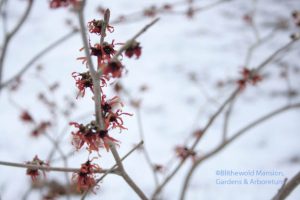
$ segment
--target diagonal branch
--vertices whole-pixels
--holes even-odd
[[[283,185],[278,191],[278,193],[271,199],[274,200],[283,200],[287,198],[292,192],[297,187],[300,185],[300,170],[291,180],[284,184]]]
[[[34,0],[28,0],[28,4],[26,9],[24,13],[21,17],[19,22],[15,25],[14,29],[4,37],[4,42],[2,46],[2,49],[0,57],[0,84],[2,83],[3,71],[4,66],[4,62],[6,55],[9,44],[11,40],[20,29],[23,25],[24,23],[27,19],[32,8],[32,7]]]
[[[11,83],[18,79],[29,70],[32,65],[39,59],[50,51],[64,42],[65,42],[73,36],[79,31],[77,30],[72,30],[72,31],[63,36],[46,47],[38,53],[26,64],[21,69],[21,70],[8,80],[0,84],[0,90],[7,86]]]
[[[297,38],[293,39],[286,44],[284,45],[269,56],[260,64],[255,68],[254,69],[255,72],[259,72],[263,69],[281,53],[286,51],[287,50],[295,43],[300,39],[298,36]],[[203,134],[201,135],[204,135],[213,123],[215,120],[222,112],[228,103],[230,103],[240,92],[240,90],[238,86],[224,102],[218,109],[211,117],[206,124],[203,129]],[[175,175],[181,168],[187,159],[189,157],[184,157],[180,162],[174,169],[165,179],[155,190],[152,196],[152,199],[155,199],[156,197],[161,191],[164,187]],[[191,146],[190,150],[194,151],[197,145],[202,137],[198,137]]]
[[[188,186],[193,174],[197,168],[203,161],[208,159],[210,158],[222,150],[238,138],[250,130],[264,122],[276,116],[285,112],[296,108],[300,108],[300,102],[298,103],[284,106],[269,113],[255,120],[254,121],[238,131],[234,134],[230,138],[223,142],[213,150],[197,160],[192,166],[189,171],[184,181],[183,187],[181,193],[181,198],[179,199],[184,200],[185,196]]]

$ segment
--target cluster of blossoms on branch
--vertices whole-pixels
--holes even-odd
[[[97,171],[101,170],[101,169],[98,164],[93,164],[91,163],[93,159],[92,160],[88,160],[84,163],[82,164],[80,169],[79,172],[74,173],[72,177],[73,182],[77,182],[77,190],[82,192],[87,190],[90,188],[94,187],[96,184],[94,172]]]
[[[36,122],[32,116],[28,111],[24,110],[21,114],[20,117],[21,121],[25,122],[24,123],[33,125],[33,129],[31,131],[31,136],[36,137],[40,136],[41,135],[47,131],[47,129],[51,127],[51,122],[47,121],[44,121]]]
[[[76,130],[72,132],[72,145],[78,150],[85,146],[89,153],[95,152],[99,155],[100,148],[109,151],[109,145],[112,143],[119,146],[119,141],[110,136],[109,132],[114,129],[126,130],[122,117],[125,116],[131,116],[133,115],[122,111],[123,104],[117,95],[109,99],[104,92],[104,88],[108,86],[113,79],[120,78],[124,71],[124,66],[121,62],[115,55],[117,54],[116,45],[123,44],[121,43],[114,44],[114,40],[110,43],[103,40],[102,42],[91,45],[89,42],[89,56],[97,59],[97,73],[99,80],[99,85],[96,86],[91,73],[89,70],[82,72],[73,72],[71,76],[75,79],[75,84],[79,91],[78,96],[84,97],[88,88],[94,95],[95,87],[100,87],[101,99],[93,98],[94,101],[100,101],[101,118],[103,123],[93,120],[86,124],[75,122],[70,122],[70,125],[76,128]],[[86,163],[82,164],[80,171],[74,174],[72,179],[77,185],[78,191],[85,191],[90,188],[95,186],[96,184],[94,171],[101,168],[97,164],[91,164],[90,159]],[[103,20],[96,20],[94,19],[87,24],[88,32],[104,39],[106,35],[106,32],[112,33],[115,29]],[[134,56],[139,59],[141,52],[141,48],[138,42],[132,41],[131,45],[127,46],[124,52],[124,55],[130,58]],[[76,60],[81,60],[83,64],[89,65],[87,57],[80,57]]]
[[[51,9],[52,7],[53,9],[62,7],[66,7],[70,5],[74,5],[78,4],[79,1],[77,0],[51,0],[49,4]]]
[[[262,77],[254,70],[251,70],[247,68],[243,68],[241,72],[242,78],[237,81],[237,83],[239,87],[240,90],[242,90],[246,87],[247,83],[249,83],[253,85],[255,85],[259,82],[262,81]]]
[[[30,165],[34,165],[38,167],[40,166],[44,166],[46,167],[50,165],[46,162],[39,159],[37,155],[32,159],[34,160],[26,162],[26,164]],[[32,181],[36,181],[37,179],[40,175],[40,170],[35,168],[28,168],[26,174],[30,176],[32,180]],[[45,175],[46,177],[45,171],[42,170],[42,172],[45,178]]]

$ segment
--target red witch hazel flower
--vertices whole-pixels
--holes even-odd
[[[102,45],[98,44],[98,43],[93,46],[95,47],[90,47],[91,51],[90,53],[92,56],[96,56],[98,60],[98,65],[102,64],[105,61],[109,61],[111,58],[116,52],[117,51],[113,48],[115,47],[114,41],[114,39],[110,45],[109,43],[105,42],[104,41]],[[87,62],[87,58],[85,57],[78,57],[77,60],[82,60],[82,62],[83,64]]]
[[[130,58],[134,55],[135,55],[137,59],[139,58],[141,54],[141,50],[140,43],[139,43],[135,41],[134,41],[131,46],[128,47],[125,51],[125,55]]]
[[[300,11],[294,11],[292,14],[292,16],[296,25],[299,26],[300,26]]]
[[[77,99],[81,94],[82,98],[85,94],[85,90],[86,88],[90,88],[90,89],[93,93],[94,91],[93,81],[89,71],[82,73],[74,72],[72,73],[72,77],[75,79],[77,88],[79,89],[79,94],[78,92]],[[101,82],[100,86],[101,88],[107,85],[106,81],[107,81],[110,79],[106,76],[102,76],[100,80]]]
[[[103,148],[104,147],[108,152],[109,148],[109,142],[118,143],[119,141],[109,136],[107,130],[101,130],[97,125],[95,121],[91,121],[91,122],[85,125],[76,123],[77,122],[72,122],[69,124],[74,126],[78,129],[76,132],[72,132],[73,138],[72,143],[78,151],[85,143],[89,152],[95,151],[98,152],[99,148]]]
[[[112,99],[106,101],[106,95],[102,95],[101,106],[103,112],[103,116],[107,116],[107,114],[111,112],[114,106],[118,104],[122,106],[123,108],[123,104],[120,100],[118,96],[113,97]]]
[[[66,7],[70,5],[74,5],[79,2],[77,1],[79,0],[51,0],[50,3],[50,8],[53,8]]]
[[[106,128],[107,127],[111,127],[112,129],[116,128],[120,128],[120,130],[124,129],[128,129],[123,126],[123,120],[121,116],[124,115],[132,116],[132,114],[128,113],[123,113],[121,109],[117,109],[114,113],[113,108],[114,107],[118,104],[123,107],[123,103],[120,100],[118,96],[116,96],[111,99],[106,101],[106,97],[104,94],[102,97],[101,105],[102,111],[105,121]]]
[[[37,155],[33,158],[33,160],[25,163],[29,165],[42,166],[46,166],[46,167],[50,165],[48,163],[43,161],[39,159]],[[26,172],[27,175],[31,176],[32,181],[36,181],[40,174],[39,169],[29,168],[28,168]],[[45,171],[43,170],[42,169],[44,177],[46,177]]]
[[[31,135],[35,137],[37,137],[42,134],[46,132],[45,131],[51,126],[51,123],[47,121],[43,121],[41,122],[37,125],[35,129],[32,130]]]
[[[243,68],[242,73],[241,71],[242,77],[242,79],[239,79],[237,82],[238,86],[239,84],[239,89],[242,90],[245,88],[247,83],[249,83],[253,85],[255,85],[262,80],[262,77],[254,70],[250,70],[247,68]]]
[[[121,111],[123,110],[119,109],[115,112],[110,111],[107,115],[106,117],[105,115],[105,123],[108,128],[111,124],[111,127],[112,129],[117,128],[121,129],[119,130],[121,131],[122,129],[127,130],[127,128],[123,126],[124,123],[122,117],[120,116],[125,115],[132,116],[132,114],[123,112]]]
[[[74,181],[77,185],[77,189],[79,192],[83,192],[88,190],[93,187],[96,186],[95,176],[94,173],[95,171],[99,171],[101,169],[97,164],[93,164],[91,163],[93,159],[87,161],[83,164],[81,166],[80,170],[72,175],[72,181]]]
[[[97,20],[93,19],[92,21],[88,22],[88,28],[90,33],[94,33],[98,35],[101,35],[102,25],[103,27],[104,21],[102,20]],[[111,33],[114,31],[114,27],[109,25],[106,25],[106,29]]]
[[[23,111],[21,114],[20,119],[24,122],[29,123],[33,123],[34,121],[33,117],[30,115],[28,111]]]
[[[93,81],[89,71],[88,72],[80,73],[74,72],[72,73],[72,77],[75,79],[77,88],[79,89],[79,94],[78,92],[77,99],[80,94],[81,94],[82,98],[85,94],[85,89],[88,88],[90,88],[92,92],[93,90]]]
[[[193,161],[195,161],[196,157],[196,152],[190,149],[185,146],[177,146],[175,149],[175,151],[178,157],[182,159],[186,159],[188,157],[192,157]]]
[[[124,67],[121,62],[116,60],[117,61],[111,61],[106,64],[104,64],[101,66],[103,74],[106,76],[110,76],[114,78],[120,78],[122,74],[123,69]]]

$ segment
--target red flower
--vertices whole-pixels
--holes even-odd
[[[91,122],[85,125],[76,123],[77,122],[72,122],[69,124],[74,126],[79,129],[75,132],[72,132],[73,138],[72,143],[78,151],[85,143],[89,152],[94,151],[98,152],[100,147],[101,148],[105,147],[108,152],[109,148],[109,142],[114,142],[118,143],[119,141],[109,136],[107,130],[101,130],[97,125],[95,121],[91,121]]]
[[[127,130],[127,128],[123,126],[124,123],[122,118],[120,117],[123,115],[133,116],[131,115],[133,114],[123,112],[121,111],[123,110],[119,109],[115,112],[110,111],[106,117],[105,115],[105,123],[108,128],[111,124],[111,128],[120,128],[120,132],[123,129]]]
[[[106,42],[105,41],[102,45],[98,44],[95,44],[94,47],[91,47],[91,55],[96,56],[97,56],[98,62],[98,66],[100,66],[105,61],[109,61],[110,59],[116,52],[114,49],[114,39],[111,44],[109,44]]]
[[[85,94],[85,90],[86,88],[90,88],[90,89],[93,93],[94,91],[93,81],[89,71],[82,73],[74,72],[72,73],[72,77],[75,79],[77,88],[79,89],[79,94],[78,92],[77,99],[81,93],[82,98]],[[107,85],[106,81],[110,80],[109,79],[108,77],[104,75],[100,80],[101,81],[100,85],[100,89],[101,88]]]
[[[157,13],[157,8],[154,6],[149,7],[151,8],[146,9],[143,11],[143,15],[149,17],[154,17]]]
[[[85,94],[85,90],[86,88],[90,88],[93,93],[93,81],[91,76],[89,72],[81,73],[73,72],[72,75],[73,78],[75,79],[77,88],[79,89],[79,94],[78,92],[77,99],[80,94],[81,94],[82,98]]]
[[[33,123],[34,121],[33,117],[30,115],[28,111],[23,111],[20,117],[23,122]]]
[[[262,80],[262,77],[254,70],[250,70],[247,68],[243,68],[242,73],[241,71],[242,77],[242,78],[237,81],[237,83],[239,87],[240,90],[243,90],[246,86],[247,83],[249,83],[253,85],[255,85]]]
[[[109,113],[110,113],[112,109],[115,105],[120,104],[123,108],[123,104],[120,100],[118,96],[116,96],[111,99],[106,101],[106,95],[103,95],[102,98],[101,103],[101,107],[103,112],[103,116],[105,116]]]
[[[97,20],[93,19],[92,21],[88,22],[88,28],[90,33],[94,33],[100,35],[101,35],[101,32],[104,21],[102,20]],[[106,28],[111,34],[114,30],[114,27],[113,27],[109,25],[107,25]]]
[[[292,14],[293,20],[294,18],[294,23],[298,26],[300,26],[300,11],[294,11]]]
[[[248,14],[246,14],[243,16],[243,21],[244,19],[245,23],[252,25],[250,24],[253,24],[253,16]]]
[[[50,8],[53,8],[66,7],[72,4],[74,5],[79,2],[76,1],[78,0],[51,0],[50,3]]]
[[[49,166],[49,164],[39,159],[37,155],[32,159],[34,160],[26,162],[26,164],[34,165],[39,166]],[[31,176],[32,181],[36,181],[38,177],[40,174],[39,170],[37,169],[28,168],[26,172],[27,175]],[[43,171],[44,178],[46,176],[45,171]]]
[[[41,121],[33,131],[32,129],[31,135],[35,137],[37,137],[45,132],[47,129],[48,128],[51,126],[51,123],[47,121],[42,121],[42,123]]]
[[[86,191],[91,188],[95,186],[96,186],[95,176],[94,173],[95,171],[99,171],[101,168],[96,164],[91,164],[91,161],[93,160],[88,160],[88,161],[81,165],[79,172],[74,173],[72,176],[72,181],[74,181],[77,185],[77,190],[80,192]]]
[[[134,55],[137,57],[135,58],[139,58],[141,54],[141,50],[140,43],[139,43],[135,41],[134,41],[131,46],[126,49],[125,51],[125,55],[130,58]]]
[[[109,76],[109,75],[114,78],[120,78],[122,74],[122,71],[124,67],[121,63],[120,61],[109,61],[111,62],[107,62],[109,63],[107,64],[102,65],[103,74]]]
[[[187,148],[186,146],[177,146],[175,149],[175,151],[178,157],[182,159],[184,159],[191,156],[194,161],[196,158],[196,152]]]
[[[111,58],[116,52],[117,51],[113,48],[115,47],[114,40],[113,40],[111,44],[105,42],[101,45],[97,43],[97,44],[94,45],[94,47],[90,47],[91,51],[90,53],[92,56],[96,56],[98,60],[98,66],[100,66],[105,61],[109,61]],[[78,57],[77,60],[82,60],[82,62],[83,64],[87,62],[87,58],[85,57]]]

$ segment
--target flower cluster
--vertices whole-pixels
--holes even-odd
[[[74,122],[71,122],[70,125],[72,125],[78,129],[74,132],[72,132],[73,137],[72,142],[72,143],[75,147],[77,150],[82,148],[82,146],[86,144],[87,146],[87,150],[90,152],[94,151],[98,152],[100,148],[106,148],[107,152],[109,149],[109,142],[118,143],[118,140],[117,140],[113,138],[108,135],[108,130],[103,130],[97,125],[95,121],[91,121],[91,122],[85,125]]]
[[[20,118],[23,122],[28,123],[34,123],[34,120],[30,113],[27,111],[23,111],[20,116]]]
[[[51,122],[47,121],[43,121],[38,124],[37,125],[32,131],[31,134],[31,136],[36,137],[37,137],[46,132],[47,129],[51,126]]]
[[[192,150],[185,146],[177,146],[175,149],[176,154],[179,158],[184,159],[188,158],[186,157],[191,157],[194,161],[196,158],[196,152]]]
[[[107,86],[107,82],[112,78],[120,78],[125,67],[118,59],[113,57],[116,53],[114,41],[111,44],[104,42],[100,44],[98,43],[90,47],[90,56],[97,56],[98,70],[101,70],[100,84],[101,94],[101,106],[103,121],[105,127],[101,128],[93,121],[85,125],[74,122],[69,123],[79,129],[71,134],[73,134],[73,143],[78,150],[86,143],[88,151],[98,151],[100,147],[105,147],[108,151],[108,141],[115,142],[118,141],[108,135],[108,131],[112,129],[118,128],[121,130],[125,129],[122,118],[124,115],[131,116],[131,114],[123,112],[121,109],[113,109],[118,105],[123,106],[118,97],[114,97],[111,99],[107,99],[102,89],[103,87]],[[76,85],[79,90],[79,95],[84,96],[87,88],[89,88],[93,94],[94,92],[94,84],[90,72],[82,72],[84,73],[73,72],[71,76],[75,79]],[[135,55],[138,59],[141,54],[141,50],[140,43],[133,41],[125,50],[125,55],[130,58]],[[89,32],[101,36],[101,30],[105,22],[102,20],[94,20],[88,22]],[[113,32],[113,27],[105,23],[108,32]],[[79,57],[78,59],[86,63],[87,59],[86,57]]]
[[[32,168],[28,168],[26,172],[26,174],[30,176],[32,180],[32,181],[36,181],[40,174],[39,169]],[[46,166],[46,167],[50,165],[48,163],[43,161],[39,159],[37,155],[32,159],[34,160],[30,161],[29,161],[25,163],[29,165],[42,166]],[[46,176],[45,171],[41,170],[43,171],[44,178]]]
[[[292,16],[296,25],[300,27],[300,11],[294,11],[292,14]]]
[[[101,35],[102,28],[105,22],[103,21],[105,20],[97,20],[93,19],[92,21],[88,22],[88,28],[90,33],[94,33],[98,35]],[[106,24],[106,30],[108,30],[111,34],[114,30],[114,27],[109,25],[110,24]]]
[[[89,160],[82,164],[80,170],[72,175],[72,181],[76,183],[77,185],[77,189],[79,192],[83,192],[95,186],[96,184],[94,172],[97,171],[99,171],[101,168],[96,164],[91,164],[92,160]]]
[[[141,50],[140,43],[139,43],[135,41],[125,50],[125,55],[130,58],[134,55],[137,57],[135,58],[139,58],[141,54]]]
[[[53,9],[62,7],[66,7],[70,5],[76,5],[78,2],[78,0],[51,0],[49,6],[50,4],[50,8],[54,8]]]
[[[42,121],[37,123],[32,116],[28,111],[25,110],[21,112],[20,118],[22,122],[33,125],[33,128],[31,132],[31,136],[36,137],[37,137],[46,132],[49,127],[51,127],[51,122],[47,121]]]
[[[239,89],[242,90],[246,87],[247,83],[249,83],[253,85],[255,85],[262,80],[262,78],[255,70],[251,70],[247,68],[243,68],[242,73],[241,71],[242,77],[242,78],[237,81],[238,87],[239,85]]]
[[[115,111],[113,111],[113,108],[118,104],[122,106],[124,105],[122,104],[124,103],[120,102],[119,97],[116,96],[109,100],[106,100],[106,96],[104,95],[103,94],[101,103],[102,111],[105,123],[105,126],[112,129],[119,128],[121,132],[122,129],[127,129],[123,124],[122,115],[132,116],[132,114],[124,112],[120,109],[118,109]]]

